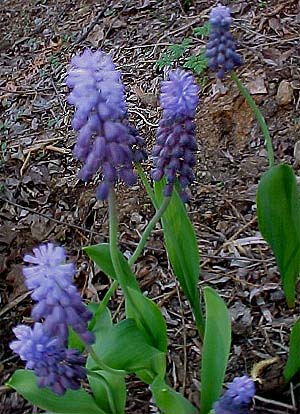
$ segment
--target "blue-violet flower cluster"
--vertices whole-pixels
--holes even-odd
[[[35,323],[32,329],[25,325],[19,325],[13,329],[17,339],[10,344],[11,349],[15,352],[19,354],[21,359],[26,361],[26,368],[34,371],[38,379],[38,387],[49,387],[55,393],[59,395],[63,395],[67,389],[71,389],[75,390],[80,388],[80,380],[85,378],[84,357],[80,354],[78,350],[72,349],[66,349],[64,345],[55,337],[50,337],[42,323]]]
[[[77,350],[67,349],[68,328],[72,327],[85,344],[93,344],[94,336],[87,328],[87,323],[93,315],[82,302],[80,295],[73,283],[75,268],[72,263],[66,263],[66,256],[63,248],[49,243],[34,249],[34,255],[25,255],[24,261],[31,265],[23,268],[26,286],[32,290],[31,296],[33,300],[37,302],[33,307],[31,316],[36,321],[32,328],[24,325],[19,325],[13,330],[18,340],[10,344],[11,349],[20,355],[22,360],[27,361],[26,368],[33,370],[38,378],[38,386],[43,387],[47,386],[54,392],[60,395],[64,393],[67,388],[76,389],[80,388],[80,380],[85,378],[84,359]]]
[[[237,54],[235,42],[230,31],[231,20],[230,8],[220,5],[218,5],[212,9],[209,17],[209,21],[211,26],[209,41],[206,50],[206,55],[209,60],[209,65],[210,69],[216,72],[219,79],[224,78],[226,72],[230,71],[242,64],[242,58]]]
[[[76,111],[72,123],[73,128],[79,132],[77,142],[74,151],[75,157],[85,163],[78,176],[85,181],[89,181],[101,167],[103,179],[97,189],[97,198],[102,200],[107,199],[110,188],[115,184],[118,179],[122,179],[127,185],[135,184],[137,177],[133,170],[133,162],[139,162],[146,157],[143,147],[145,143],[143,138],[139,135],[133,126],[128,124],[124,92],[124,87],[121,81],[121,73],[116,70],[111,58],[100,50],[93,52],[87,48],[83,53],[73,57],[71,63],[66,83],[73,90],[68,97],[68,102],[76,107]]]
[[[221,398],[214,404],[213,408],[216,414],[249,414],[249,408],[251,401],[255,394],[255,385],[252,379],[245,375],[246,376],[238,377],[234,378],[233,382],[229,384],[229,388]]]
[[[49,243],[33,249],[34,255],[25,255],[23,260],[33,266],[23,267],[23,272],[27,288],[33,290],[31,296],[33,300],[37,301],[32,310],[32,316],[35,321],[44,320],[44,327],[50,336],[57,336],[64,344],[67,340],[68,332],[68,326],[72,327],[85,343],[93,343],[94,338],[91,332],[87,331],[87,322],[91,319],[92,314],[82,302],[80,295],[76,287],[73,283],[73,279],[75,272],[75,267],[73,263],[65,263],[66,259],[65,250],[61,247]]]
[[[162,117],[159,123],[159,127],[157,131],[156,144],[153,149],[154,167],[152,171],[152,176],[155,181],[159,181],[164,176],[166,179],[166,184],[164,188],[164,194],[166,197],[171,196],[176,178],[178,178],[180,190],[180,195],[183,201],[187,201],[188,195],[185,188],[194,181],[194,174],[192,169],[196,162],[195,152],[197,148],[195,137],[195,126],[194,119],[196,110],[199,100],[198,94],[200,89],[196,84],[193,76],[187,72],[178,69],[169,73],[169,79],[161,83],[161,93],[160,102],[163,109]]]

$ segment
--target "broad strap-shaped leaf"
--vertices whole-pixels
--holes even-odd
[[[90,386],[94,396],[95,400],[100,408],[104,410],[106,413],[113,414],[122,414],[125,412],[126,396],[126,386],[124,377],[119,375],[115,375],[102,370],[103,371],[95,371],[96,376],[88,376]]]
[[[130,288],[129,287],[126,296],[126,314],[128,318],[134,319],[139,329],[144,336],[148,343],[162,352],[167,353],[167,332],[166,323],[162,314],[158,306],[151,300],[143,295],[142,293]]]
[[[200,268],[200,261],[197,241],[193,227],[187,214],[186,209],[179,196],[174,188],[170,203],[162,218],[162,223],[164,234],[166,249],[174,272],[179,281],[181,287],[185,295],[189,301],[193,310],[197,325],[199,327],[201,318],[200,303],[198,287]],[[163,198],[162,190],[164,185],[164,179],[159,182],[155,183],[155,193],[158,204],[161,205]]]
[[[126,312],[128,317],[133,319],[136,321],[137,325],[148,341],[148,343],[163,352],[166,352],[167,345],[166,330],[165,322],[161,313],[156,304],[142,294],[135,278],[128,263],[120,251],[119,255],[122,269],[126,278],[128,293],[124,292],[126,303]],[[110,256],[109,244],[98,244],[100,245],[89,246],[83,249],[96,264],[100,268],[109,276],[116,280],[116,276]]]
[[[96,403],[93,397],[84,390],[82,389],[75,391],[69,390],[62,396],[58,396],[46,388],[39,388],[37,385],[37,379],[34,373],[28,370],[16,370],[7,384],[10,387],[14,389],[26,399],[40,408],[60,414],[106,414]]]
[[[230,350],[231,338],[231,328],[230,315],[224,302],[213,289],[209,287],[204,287],[204,295],[206,310],[206,317],[204,341],[203,345],[202,354],[201,381],[201,414],[208,414],[212,407],[212,405],[220,396]]]
[[[276,258],[277,265],[280,273],[287,302],[289,307],[293,307],[295,300],[295,287],[296,281],[299,275],[300,265],[300,213],[299,194],[297,190],[296,179],[292,169],[290,166],[282,164],[273,167],[263,175],[259,184],[257,195],[257,208],[259,228],[264,238],[270,245]]]
[[[152,393],[156,404],[163,414],[196,414],[197,410],[183,395],[177,392],[168,385],[166,383],[163,377],[159,376],[153,381],[150,387]]]
[[[284,376],[286,382],[290,381],[293,376],[299,371],[300,371],[300,319],[298,319],[294,325],[290,336],[289,353],[287,362],[283,372]]]
[[[164,375],[166,367],[165,354],[157,349],[149,345],[145,338],[138,328],[134,320],[130,319],[126,319],[113,326],[102,335],[97,336],[95,345],[93,347],[99,358],[108,366],[117,370],[123,370],[129,373],[135,373],[143,379],[147,383],[151,383],[157,375]],[[87,367],[94,370],[96,366],[91,357],[88,357]]]
[[[105,243],[89,246],[83,248],[85,252],[104,273],[116,281],[118,279],[114,269],[110,254],[110,249],[109,244]],[[124,272],[124,276],[126,277],[126,284],[127,286],[137,290],[140,290],[137,282],[123,254],[119,250],[119,257],[120,263]]]

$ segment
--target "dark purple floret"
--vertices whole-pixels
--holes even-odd
[[[66,257],[64,249],[49,243],[33,249],[34,255],[25,255],[24,261],[33,265],[23,268],[26,286],[33,290],[31,295],[33,300],[37,301],[32,310],[32,316],[35,321],[44,320],[44,330],[51,336],[58,337],[62,343],[66,343],[68,335],[68,326],[71,326],[84,342],[91,344],[94,340],[93,334],[87,330],[87,322],[91,319],[92,314],[82,302],[80,295],[73,283],[75,271],[75,266],[71,263],[65,263]]]
[[[234,378],[233,382],[229,384],[229,388],[221,398],[214,404],[213,408],[216,414],[249,414],[249,407],[252,400],[255,394],[255,386],[253,380],[247,376],[243,376]]]
[[[103,178],[97,190],[97,198],[106,199],[110,189],[120,178],[128,185],[133,185],[137,178],[133,170],[133,162],[139,162],[145,159],[145,141],[127,121],[127,111],[125,103],[124,87],[121,80],[121,73],[116,70],[111,58],[100,50],[95,52],[88,49],[81,54],[73,57],[66,82],[72,91],[68,97],[68,102],[77,108],[72,123],[73,128],[78,131],[78,138],[74,150],[75,157],[85,163],[78,176],[84,181],[89,181],[101,169]]]
[[[237,54],[235,42],[230,31],[231,21],[230,8],[220,5],[218,5],[211,10],[209,19],[211,27],[209,41],[206,50],[206,55],[209,60],[209,65],[210,69],[216,72],[219,79],[224,78],[226,72],[230,71],[242,64],[242,58]]]
[[[83,380],[86,376],[84,365],[85,361],[84,357],[80,354],[78,350],[72,349],[66,349],[57,338],[49,336],[42,323],[35,323],[32,329],[28,326],[24,325],[18,325],[13,331],[18,339],[10,343],[10,348],[19,355],[22,360],[26,362],[26,368],[34,371],[38,379],[38,387],[49,387],[55,393],[59,395],[63,395],[67,389],[76,390],[80,388],[80,380]]]
[[[157,132],[156,143],[153,149],[154,167],[152,171],[152,177],[155,181],[159,181],[162,177],[166,177],[166,185],[164,188],[164,195],[167,197],[171,196],[175,182],[177,179],[180,187],[180,196],[185,203],[188,199],[188,195],[186,191],[186,187],[191,184],[194,179],[193,167],[196,163],[195,152],[197,148],[195,137],[195,129],[194,118],[199,99],[198,95],[199,89],[192,75],[182,70],[176,70],[169,73],[169,79],[161,84],[161,98],[160,100],[163,111]]]

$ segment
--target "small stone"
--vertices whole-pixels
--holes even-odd
[[[284,80],[280,82],[277,92],[276,98],[278,105],[283,106],[288,105],[293,99],[293,90],[289,81]]]

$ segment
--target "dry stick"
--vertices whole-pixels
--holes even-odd
[[[19,296],[12,301],[7,304],[0,312],[0,317],[1,317],[7,312],[13,308],[21,302],[31,294],[31,291],[29,291]]]
[[[254,400],[257,400],[268,404],[272,404],[276,406],[282,407],[293,411],[296,412],[296,408],[290,405],[273,400],[264,398],[260,396],[254,396]]]
[[[231,242],[245,230],[253,224],[257,219],[257,217],[254,217],[251,221],[247,223],[236,232],[233,236],[229,238],[229,240],[223,243],[214,253],[214,255],[217,255],[222,249],[225,246]],[[201,266],[202,268],[212,260],[209,258],[205,260]]]
[[[37,211],[31,208],[24,206],[0,196],[0,200],[4,202],[6,202],[16,207],[21,208],[31,213],[38,215],[56,223],[60,225],[64,225],[68,227],[94,235],[103,237],[105,235],[100,233],[92,231],[83,227],[74,224],[63,222],[65,221],[60,221],[49,216],[43,213]]]
[[[87,29],[75,42],[75,44],[79,44],[86,39],[89,34],[99,22],[102,18],[104,15],[107,8],[108,7],[104,7],[97,15],[96,17],[91,23]]]

